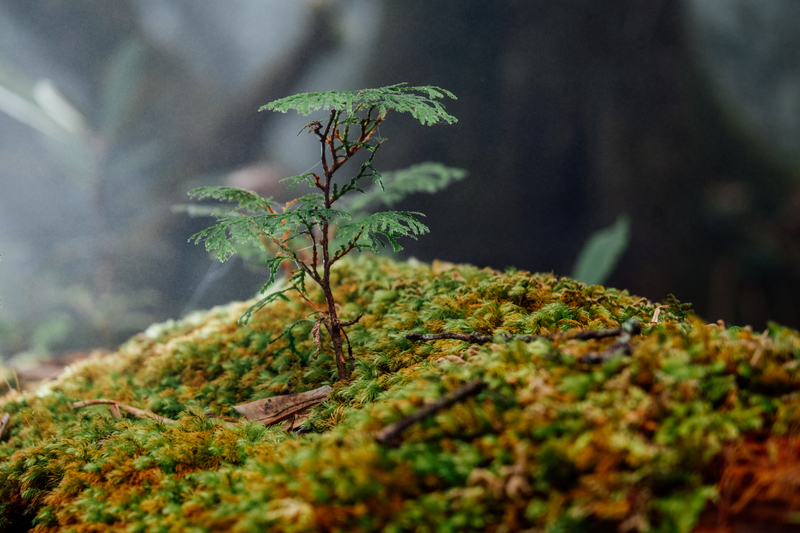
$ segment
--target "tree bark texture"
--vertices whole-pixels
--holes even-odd
[[[501,268],[511,265],[523,269],[569,275],[579,250],[592,232],[612,223],[619,214],[628,212],[632,221],[631,245],[608,283],[659,301],[670,293],[693,303],[703,318],[762,326],[769,318],[800,325],[800,311],[790,303],[800,297],[800,249],[794,242],[800,223],[781,214],[792,211],[789,199],[800,197],[786,174],[740,142],[711,100],[698,64],[692,59],[683,4],[676,0],[626,0],[610,3],[581,0],[502,1],[489,3],[478,0],[388,0],[381,42],[376,47],[369,85],[383,85],[397,81],[441,85],[460,97],[447,107],[460,121],[446,131],[433,128],[411,130],[407,122],[382,127],[389,143],[379,163],[391,169],[429,158],[469,169],[472,177],[440,196],[411,198],[403,207],[426,212],[432,235],[408,245],[409,254],[427,260],[439,258]],[[759,206],[736,220],[727,220],[713,209],[715,183],[747,182]],[[464,246],[464,242],[486,243],[480,247]]]

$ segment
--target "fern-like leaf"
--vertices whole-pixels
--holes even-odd
[[[309,172],[301,175],[291,176],[280,180],[281,183],[285,182],[289,182],[287,188],[291,189],[295,187],[302,182],[306,182],[310,187],[314,187],[315,183],[314,178],[314,174]]]
[[[399,251],[403,248],[397,241],[397,237],[410,237],[416,239],[415,237],[429,232],[429,228],[420,222],[416,217],[425,215],[417,212],[391,211],[375,213],[359,221],[341,226],[338,231],[340,237],[351,241],[361,234],[367,239],[369,248],[376,252],[379,246],[384,246],[383,242],[378,236],[383,235],[395,251]]]
[[[214,216],[223,214],[229,212],[230,208],[215,206],[191,204],[177,204],[172,206],[171,211],[174,213],[185,213],[191,217],[207,216],[214,215]]]
[[[251,236],[256,237],[250,232],[247,237],[243,238],[242,230],[249,231],[249,227],[235,227],[235,231],[231,233],[231,238],[228,237],[229,225],[218,222],[227,217],[233,218],[228,215],[219,215],[217,224],[199,232],[190,237],[189,242],[194,241],[195,244],[205,241],[206,250],[219,260],[224,262],[229,258],[236,253],[234,242],[247,242]]]
[[[347,207],[350,212],[360,212],[377,203],[382,203],[391,207],[413,193],[424,192],[432,194],[446,188],[453,182],[466,178],[467,173],[464,169],[449,167],[440,163],[430,162],[424,162],[402,170],[382,173],[380,185],[372,188],[362,195],[355,197],[348,202]]]
[[[266,211],[275,204],[272,198],[264,198],[252,191],[234,187],[222,186],[195,188],[188,193],[191,198],[199,200],[210,198],[226,202],[237,203],[235,210],[245,209],[253,212]]]
[[[289,299],[284,293],[297,289],[293,286],[282,290],[274,292],[259,300],[253,305],[246,310],[239,320],[241,324],[246,325],[252,319],[253,315],[271,303],[279,299],[288,301]]]
[[[458,120],[445,111],[444,107],[438,100],[445,97],[456,99],[455,95],[439,87],[429,86],[407,87],[405,82],[385,87],[355,91],[336,91],[303,93],[276,100],[261,107],[259,111],[270,110],[285,113],[290,110],[295,110],[305,116],[314,111],[333,109],[351,115],[362,109],[378,109],[384,116],[388,110],[410,114],[424,125],[432,125],[441,121],[451,124]]]
[[[299,268],[293,272],[288,281],[288,287],[275,291],[260,299],[253,305],[246,310],[239,320],[242,324],[246,325],[255,313],[276,300],[280,299],[288,301],[287,292],[294,291],[302,295],[308,294],[305,284],[306,273],[303,269]],[[260,294],[264,294],[277,280],[276,274],[281,263],[290,259],[284,256],[271,257],[267,262],[270,270],[270,279],[261,287]]]

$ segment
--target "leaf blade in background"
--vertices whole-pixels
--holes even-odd
[[[98,130],[104,138],[111,139],[122,130],[133,111],[135,102],[142,78],[146,51],[144,45],[136,39],[128,39],[112,54],[104,74],[102,96],[102,113]]]
[[[32,92],[33,99],[46,114],[51,119],[67,132],[87,143],[90,135],[86,120],[80,111],[73,106],[66,97],[62,94],[50,79],[40,79],[35,82]]]
[[[621,214],[614,224],[593,233],[589,238],[579,254],[573,269],[572,277],[578,281],[591,285],[603,285],[613,272],[620,257],[628,247],[630,239],[630,219],[627,214]]]

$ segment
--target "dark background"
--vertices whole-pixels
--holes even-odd
[[[470,178],[435,196],[415,195],[400,207],[425,212],[432,234],[406,244],[405,256],[568,275],[589,234],[629,214],[632,241],[607,284],[659,301],[672,292],[706,319],[763,328],[768,320],[800,327],[800,191],[798,181],[800,130],[800,5],[792,0],[684,0],[525,0],[382,0],[218,2],[207,0],[0,0],[0,356],[17,358],[112,346],[153,322],[180,317],[191,310],[252,296],[264,280],[264,270],[234,260],[221,266],[185,239],[211,222],[170,211],[194,186],[226,183],[277,195],[285,194],[276,180],[314,166],[317,145],[305,136],[296,137],[305,117],[255,112],[261,104],[296,92],[380,86],[398,82],[446,87],[460,98],[446,104],[457,125],[425,127],[403,116],[392,116],[380,129],[387,142],[375,161],[379,169],[396,169],[429,159],[469,170]],[[47,88],[55,88],[77,113],[58,111]]]

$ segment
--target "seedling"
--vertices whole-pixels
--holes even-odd
[[[261,308],[290,291],[295,291],[312,308],[316,318],[312,332],[318,355],[322,345],[321,325],[327,330],[340,379],[349,379],[349,371],[343,347],[346,341],[350,362],[354,361],[351,347],[345,328],[357,322],[360,317],[342,321],[331,287],[331,266],[353,250],[370,249],[374,251],[388,243],[395,252],[403,249],[396,239],[407,236],[414,238],[429,231],[419,220],[421,213],[405,211],[385,211],[368,214],[358,213],[383,193],[388,195],[384,203],[390,205],[409,193],[419,191],[433,192],[446,186],[450,180],[463,178],[466,172],[431,163],[423,164],[395,174],[384,189],[383,178],[373,165],[373,159],[384,140],[377,136],[378,127],[391,111],[410,114],[424,125],[456,122],[438,100],[445,97],[456,98],[449,91],[433,86],[411,87],[399,84],[375,89],[298,94],[274,101],[260,108],[284,113],[292,109],[304,115],[319,110],[330,110],[326,120],[307,123],[300,132],[307,131],[321,143],[320,173],[310,172],[282,179],[292,188],[303,182],[316,191],[279,206],[272,198],[263,198],[254,192],[232,187],[206,187],[189,191],[194,199],[212,198],[237,204],[233,211],[217,215],[217,224],[192,236],[195,243],[205,241],[206,248],[222,261],[236,253],[235,243],[260,242],[268,253],[269,279],[260,291],[263,295],[275,281],[280,267],[286,261],[291,266],[287,288],[267,294],[241,317],[245,323]],[[333,176],[362,149],[368,155],[355,175],[338,184]],[[306,288],[306,278],[311,278],[322,290],[324,302],[315,302]],[[355,202],[335,204],[354,191],[366,195]],[[362,190],[363,180],[371,180],[376,184],[368,191]]]

